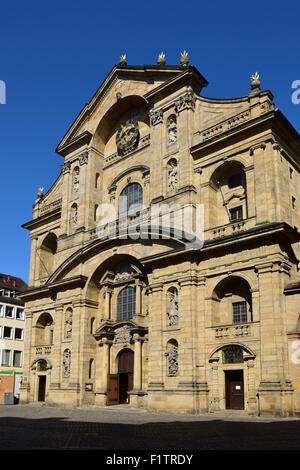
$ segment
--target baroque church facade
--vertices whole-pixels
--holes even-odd
[[[63,161],[58,178],[45,195],[41,188],[33,207],[33,218],[23,226],[30,231],[31,245],[29,288],[22,296],[26,311],[24,379],[21,388],[21,401],[75,405],[111,405],[127,402],[129,406],[168,411],[196,413],[240,409],[249,414],[270,413],[285,416],[300,410],[298,351],[299,326],[298,277],[299,231],[300,141],[298,133],[274,105],[272,92],[261,90],[259,75],[251,76],[251,90],[245,97],[230,99],[205,98],[201,92],[208,82],[182,53],[180,66],[167,66],[162,53],[157,65],[128,66],[125,57],[111,71],[88,104],[84,107],[57,147]],[[190,221],[190,231],[175,230],[179,219],[184,226],[187,209]],[[200,233],[200,244],[191,243],[190,232]]]

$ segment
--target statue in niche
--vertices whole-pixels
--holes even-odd
[[[72,311],[68,311],[66,314],[65,321],[65,338],[71,338],[72,334],[72,315],[73,317]]]
[[[168,185],[169,191],[173,191],[176,190],[178,181],[178,171],[177,162],[175,161],[171,161],[170,166],[171,164],[171,168],[168,171]]]
[[[64,351],[63,358],[63,374],[64,378],[66,378],[70,377],[71,367],[71,351],[68,349]]]
[[[78,210],[77,206],[73,206],[71,212],[71,222],[73,227],[75,227],[77,225],[78,219]]]
[[[169,292],[169,300],[167,310],[167,314],[169,321],[169,326],[174,326],[174,325],[178,324],[178,320],[179,316],[178,311],[178,294],[176,289],[174,292]]]
[[[79,189],[79,168],[75,168],[74,172],[73,173],[72,190],[72,191],[75,195],[78,191]]]
[[[179,371],[178,360],[178,347],[174,345],[172,345],[172,346],[165,354],[167,358],[168,377],[169,376],[177,376]]]
[[[176,143],[177,141],[177,124],[175,119],[171,117],[168,122],[168,143],[171,144]]]

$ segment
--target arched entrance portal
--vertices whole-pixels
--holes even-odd
[[[134,358],[134,354],[132,350],[128,349],[124,349],[118,356],[118,364],[119,386],[119,403],[129,403],[129,399],[128,392],[133,389],[133,378]]]

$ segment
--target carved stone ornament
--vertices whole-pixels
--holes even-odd
[[[150,122],[152,126],[154,126],[162,122],[163,120],[163,110],[161,109],[150,110]]]
[[[178,168],[175,162],[173,162],[171,163],[171,167],[168,171],[168,187],[169,191],[175,191],[177,187],[178,181]]]
[[[174,345],[173,345],[170,350],[165,353],[165,354],[167,358],[167,370],[168,376],[177,376],[179,371],[178,360],[178,347]]]
[[[133,272],[124,272],[122,273],[117,273],[115,276],[115,280],[118,281],[126,281],[132,279],[135,273]]]
[[[126,325],[122,327],[115,330],[115,334],[114,343],[118,344],[119,343],[130,343],[132,338],[130,331],[130,327]]]
[[[61,167],[61,170],[64,175],[65,173],[70,172],[70,162],[64,162]]]
[[[72,191],[73,193],[77,193],[79,189],[79,168],[76,168],[73,174],[72,185]]]
[[[79,156],[79,162],[81,166],[88,163],[88,152],[85,152]]]
[[[138,121],[130,119],[123,123],[120,127],[116,135],[116,142],[118,154],[122,156],[133,150],[138,146],[140,134],[139,135],[139,130]]]
[[[63,356],[63,374],[64,378],[66,378],[70,377],[71,369],[71,351],[68,349],[64,351]]]
[[[71,212],[71,221],[72,227],[76,227],[78,220],[78,210],[77,205],[76,207],[72,207]]]
[[[66,313],[65,322],[65,338],[71,338],[72,334],[72,328],[73,316],[71,311],[70,311]]]
[[[170,295],[167,310],[167,314],[169,322],[169,326],[173,326],[178,324],[179,313],[178,312],[178,296],[177,292],[172,293],[171,292]]]
[[[176,121],[172,118],[170,118],[168,122],[168,127],[167,125],[168,131],[168,143],[171,144],[176,143],[177,141],[177,125]]]
[[[178,100],[176,101],[175,105],[177,113],[178,113],[185,109],[190,109],[194,110],[195,108],[195,96],[193,91],[191,90],[193,89],[189,89],[184,95],[180,96]]]

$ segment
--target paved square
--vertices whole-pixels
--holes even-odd
[[[198,416],[154,413],[139,409],[131,409],[123,405],[107,408],[95,407],[71,409],[45,406],[19,405],[21,406],[0,406],[0,430],[1,434],[0,449],[92,449],[115,450],[159,450],[248,449],[300,449],[300,419],[279,419],[251,418],[234,416],[230,418],[212,415],[202,415]]]

